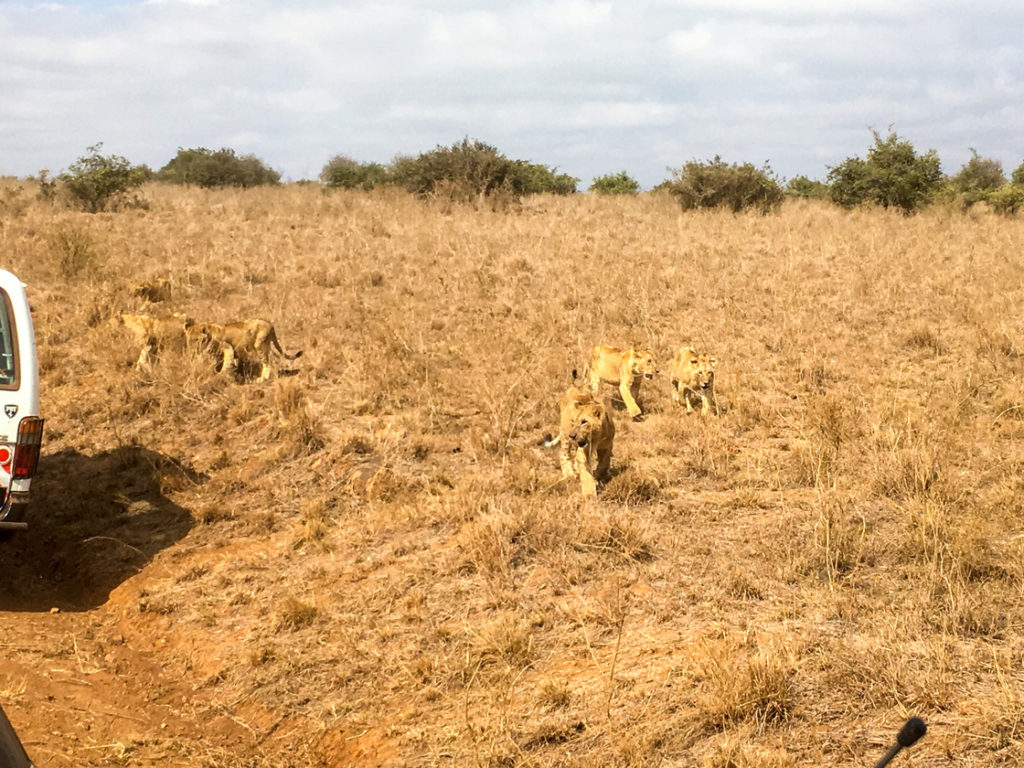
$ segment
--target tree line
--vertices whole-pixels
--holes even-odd
[[[824,182],[797,175],[785,184],[767,164],[758,167],[748,163],[727,163],[717,156],[707,161],[692,160],[675,170],[651,192],[671,194],[685,210],[724,207],[736,212],[747,210],[769,213],[777,209],[787,196],[828,200],[847,209],[867,205],[896,209],[907,215],[935,202],[953,203],[965,209],[983,201],[998,213],[1015,214],[1024,206],[1024,161],[1007,179],[999,161],[980,156],[976,150],[956,175],[944,176],[935,150],[918,153],[911,142],[890,131],[885,135],[873,130],[874,141],[863,157],[853,156],[830,168]],[[548,193],[564,195],[576,193],[580,179],[543,164],[509,158],[483,141],[466,139],[413,156],[400,155],[390,163],[360,162],[346,155],[336,155],[323,167],[318,180],[327,188],[370,190],[386,186],[402,188],[414,194],[461,202],[486,201],[496,208],[529,194]],[[115,155],[102,155],[102,144],[96,144],[55,179],[40,171],[40,195],[51,200],[61,198],[70,204],[92,212],[145,204],[135,191],[148,180],[204,187],[248,187],[280,184],[281,174],[253,155],[237,155],[232,149],[180,148],[175,157],[157,171]],[[595,178],[587,191],[608,195],[639,195],[641,185],[624,170]]]

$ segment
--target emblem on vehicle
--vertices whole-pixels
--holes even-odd
[[[8,404],[4,406],[4,412],[8,418],[13,418],[18,411],[18,405],[14,404]]]

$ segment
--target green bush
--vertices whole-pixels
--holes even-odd
[[[320,174],[320,180],[328,187],[337,188],[369,190],[375,187],[388,183],[389,177],[388,171],[383,165],[376,163],[361,163],[345,155],[336,155],[325,165]]]
[[[977,202],[987,200],[990,193],[1007,183],[1003,172],[1001,163],[997,160],[980,157],[976,150],[971,148],[972,158],[963,165],[960,171],[950,179],[950,185],[954,193],[964,207],[968,208]]]
[[[280,182],[281,174],[264,164],[262,160],[252,155],[237,156],[234,150],[227,148],[214,151],[205,148],[179,149],[176,156],[160,169],[155,176],[158,180],[170,183],[196,185],[203,187],[239,187],[246,188],[263,185],[274,185]]]
[[[810,199],[827,199],[829,195],[829,188],[828,184],[816,180],[812,180],[803,175],[799,175],[789,180],[785,189],[786,196]]]
[[[735,212],[752,208],[764,214],[778,209],[784,197],[782,187],[767,164],[760,169],[750,164],[727,164],[716,155],[710,162],[689,161],[679,170],[674,171],[668,187],[684,210],[700,208],[726,207]]]
[[[994,212],[1006,215],[1014,215],[1024,208],[1024,183],[1011,182],[989,192],[986,199]]]
[[[114,155],[101,155],[102,142],[87,148],[87,154],[77,159],[58,179],[72,204],[92,213],[119,208],[128,204],[142,204],[138,199],[129,196],[130,191],[140,186],[145,181],[145,174],[139,167],[133,166],[125,157]],[[47,189],[45,176],[41,182],[41,192]]]
[[[570,175],[562,173],[545,165],[521,160],[512,161],[511,176],[513,180],[513,186],[523,194],[549,193],[563,195],[571,194],[576,192],[579,179]]]
[[[414,158],[406,156],[396,158],[392,166],[393,181],[416,195],[429,195],[444,182],[457,186],[456,197],[470,198],[491,194],[507,183],[509,174],[509,161],[493,147],[477,140],[471,142],[467,137],[449,147],[439,146]]]
[[[868,151],[866,160],[856,157],[852,157],[829,169],[830,198],[836,203],[847,208],[868,204],[880,205],[885,208],[894,207],[909,215],[930,202],[942,183],[940,160],[933,149],[922,155],[917,155],[912,144],[891,131],[884,140],[877,131],[872,131],[875,143]]]
[[[498,194],[515,197],[520,195],[547,192],[566,194],[575,191],[578,179],[558,173],[544,165],[509,159],[492,146],[480,141],[465,138],[449,147],[439,146],[416,157],[400,156],[392,162],[390,175],[392,182],[415,194],[423,196],[442,193],[456,200],[467,201]]]
[[[1024,162],[1023,162],[1012,172],[1010,181],[1015,184],[1024,185]]]
[[[612,174],[596,177],[589,188],[590,192],[607,195],[635,195],[639,193],[640,189],[639,183],[628,175],[626,171],[622,171],[616,174]]]

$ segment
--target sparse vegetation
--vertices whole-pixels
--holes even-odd
[[[1005,309],[1024,303],[1015,257],[1024,222],[977,207],[964,216],[942,207],[907,218],[869,207],[845,211],[817,200],[784,200],[775,216],[724,207],[686,212],[664,195],[552,197],[499,214],[475,202],[439,206],[399,189],[324,194],[318,184],[206,189],[149,183],[147,211],[95,217],[37,200],[31,188],[3,199],[4,263],[28,284],[38,341],[47,432],[27,530],[2,543],[0,702],[41,767],[133,765],[245,768],[342,765],[787,767],[873,765],[911,712],[930,724],[907,763],[992,768],[1016,764],[1022,749],[1024,585],[1024,321]],[[618,406],[611,477],[589,501],[560,477],[557,452],[537,443],[558,428],[558,396],[598,342],[653,347],[661,373],[643,384],[644,421],[634,422]],[[138,309],[135,285],[166,276],[174,289],[159,309],[217,322],[265,315],[302,358],[269,384],[216,374],[213,355],[189,348],[162,350],[149,372],[132,370],[138,351],[109,322],[114,312]],[[715,356],[717,413],[689,415],[672,401],[665,365],[674,348],[693,344]]]

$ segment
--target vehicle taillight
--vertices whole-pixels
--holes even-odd
[[[19,423],[16,443],[13,458],[12,479],[27,479],[32,477],[35,473],[40,452],[44,419],[36,417],[25,417]]]

